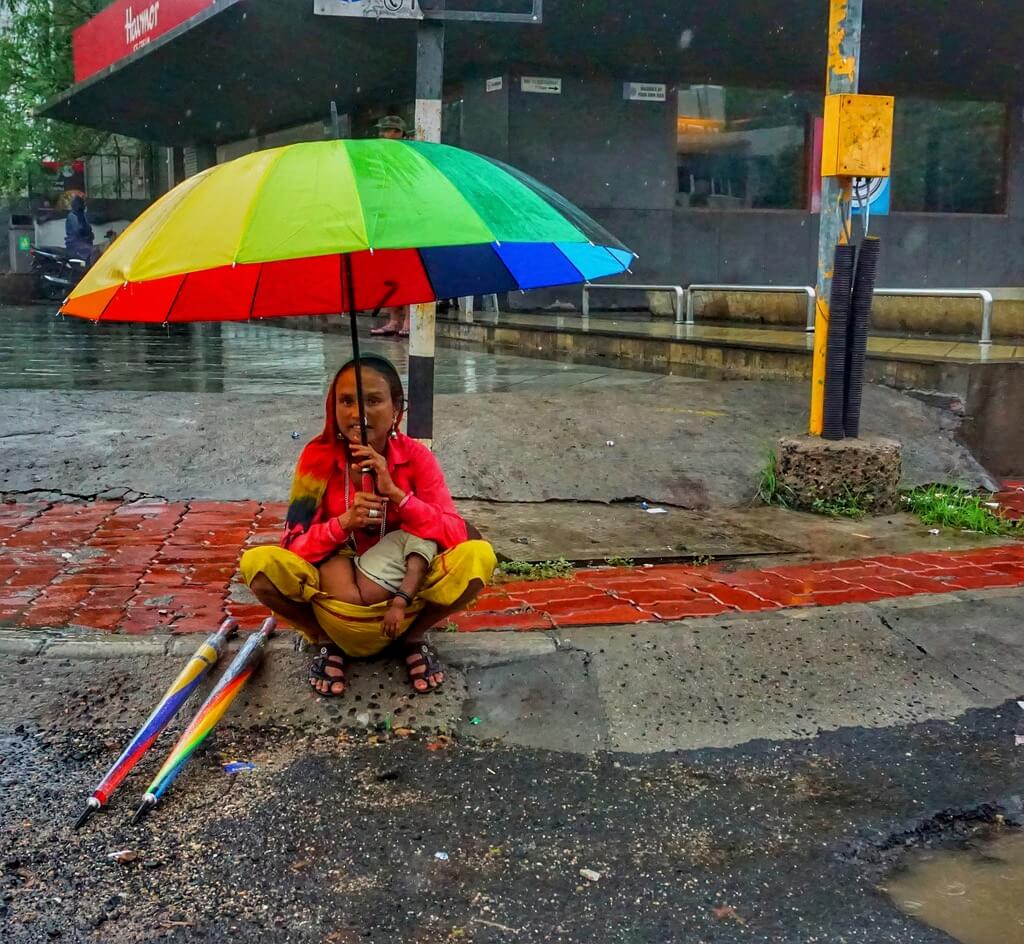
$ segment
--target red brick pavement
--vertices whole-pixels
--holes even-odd
[[[245,627],[255,626],[266,615],[263,607],[245,602],[236,567],[242,548],[279,539],[285,505],[250,502],[98,503],[24,503],[0,505],[0,624],[24,627],[75,626],[128,633],[208,631],[228,612]],[[728,613],[872,601],[917,594],[1024,585],[1024,542],[962,552],[920,553],[732,572],[719,565],[704,567],[666,565],[638,568],[600,568],[579,570],[573,579],[506,583],[487,589],[473,609],[454,619],[460,631],[492,629],[526,630],[663,621]],[[1024,517],[1024,483],[1008,483],[1009,490],[997,497],[1007,514]]]
[[[1024,518],[1024,479],[1004,482],[1004,491],[997,495],[994,500],[1000,503],[999,513],[1010,520],[1019,520]]]

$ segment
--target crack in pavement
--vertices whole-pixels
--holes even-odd
[[[967,687],[976,694],[983,695],[982,690],[953,671],[949,664],[931,653],[913,639],[893,626],[883,613],[878,612],[876,615],[882,625],[893,634],[913,646],[948,672],[953,679]]]

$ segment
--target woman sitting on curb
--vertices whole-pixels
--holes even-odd
[[[490,544],[474,536],[456,510],[438,462],[429,449],[398,431],[404,410],[404,392],[399,374],[387,359],[364,355],[360,360],[368,445],[361,445],[354,363],[346,364],[335,377],[327,394],[325,430],[305,447],[296,466],[282,545],[250,548],[241,558],[241,574],[258,599],[321,649],[310,669],[309,682],[321,695],[341,695],[345,689],[345,657],[375,656],[399,636],[410,683],[417,694],[432,691],[442,685],[446,674],[426,639],[427,631],[448,616],[467,607],[490,580],[497,562]],[[370,604],[353,602],[353,565],[379,585],[397,585],[401,591]],[[438,553],[422,567],[407,556],[412,548],[435,545]],[[361,490],[363,470],[369,468],[375,480],[375,491]],[[409,538],[389,539],[377,553],[366,556],[386,535],[401,531]],[[408,559],[414,583],[404,580]],[[419,580],[418,590],[405,591]]]

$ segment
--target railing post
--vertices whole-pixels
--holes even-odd
[[[992,342],[992,330],[993,298],[992,293],[986,290],[979,291],[983,302],[982,323],[982,331],[980,343],[983,345],[990,345]]]

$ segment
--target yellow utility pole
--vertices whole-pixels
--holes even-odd
[[[823,422],[830,297],[835,246],[848,241],[847,222],[849,217],[852,177],[824,176],[822,180],[816,287],[817,291],[809,430],[812,435],[821,435]],[[826,96],[858,92],[863,9],[863,0],[829,0],[829,29],[826,86]]]

